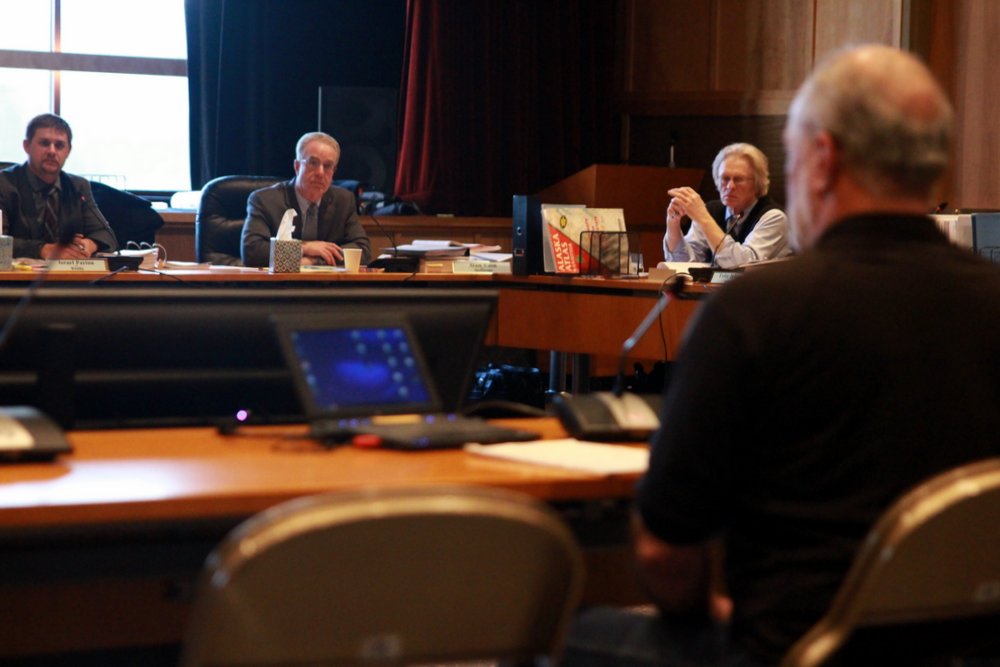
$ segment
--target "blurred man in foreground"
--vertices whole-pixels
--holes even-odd
[[[784,138],[792,240],[802,255],[732,280],[704,304],[687,338],[666,398],[661,430],[652,441],[650,468],[639,486],[635,534],[641,577],[661,614],[646,617],[596,609],[582,616],[574,630],[566,665],[771,665],[826,611],[864,536],[878,516],[905,491],[938,472],[1000,452],[1000,269],[949,243],[926,214],[948,159],[952,111],[929,71],[913,56],[885,46],[866,46],[833,54],[806,80],[792,104]],[[861,664],[921,665],[941,658],[921,644],[921,630],[862,647],[870,652]],[[724,550],[724,568],[713,568],[714,544]],[[981,629],[968,637],[969,643],[996,638]]]

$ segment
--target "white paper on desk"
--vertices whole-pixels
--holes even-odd
[[[495,252],[476,252],[471,255],[476,260],[495,262],[502,262],[509,261],[513,258],[513,253]]]
[[[649,451],[647,447],[590,442],[568,438],[564,439],[486,445],[474,444],[466,445],[465,450],[480,455],[514,461],[600,474],[642,473],[648,468]]]
[[[706,262],[673,262],[659,261],[656,268],[668,268],[680,273],[690,273],[691,268],[711,267],[711,264]]]
[[[294,220],[297,215],[296,211],[290,208],[285,211],[278,228],[275,238],[278,240],[291,240],[294,229]]]

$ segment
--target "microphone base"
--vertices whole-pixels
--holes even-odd
[[[553,397],[552,404],[565,430],[572,436],[579,439],[616,442],[637,442],[648,441],[654,431],[659,428],[659,413],[662,402],[662,395],[640,395],[627,392],[619,397],[610,392],[595,392],[576,396],[558,395]]]

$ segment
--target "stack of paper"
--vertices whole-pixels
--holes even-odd
[[[511,273],[511,266],[512,254],[508,253],[483,252],[474,254],[467,257],[421,258],[419,272],[424,273]]]
[[[396,255],[427,257],[461,257],[483,252],[495,252],[500,250],[500,246],[491,246],[475,243],[462,243],[446,240],[415,240],[411,243],[398,245],[394,249]]]
[[[550,466],[599,474],[617,474],[642,473],[648,468],[649,448],[638,446],[632,446],[590,442],[570,438],[564,439],[486,445],[472,444],[465,446],[466,451],[480,455],[531,464]]]

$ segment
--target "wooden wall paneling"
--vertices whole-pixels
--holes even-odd
[[[876,43],[897,46],[901,46],[903,0],[815,0],[816,6],[814,59],[818,61],[828,52],[849,44]]]
[[[811,3],[794,0],[770,0],[759,2],[759,14],[749,22],[755,26],[760,38],[757,52],[762,56],[755,60],[759,68],[759,89],[766,91],[785,91],[787,103],[794,92],[810,71],[813,62],[814,8]]]
[[[707,170],[699,191],[704,197],[715,199],[718,195],[710,174],[711,163],[719,149],[731,142],[744,141],[757,145],[768,157],[771,182],[771,195],[780,202],[784,202],[784,150],[781,139],[786,116],[769,115],[765,116],[693,116],[661,116],[636,116],[631,119],[630,156],[633,164],[666,164],[665,147],[669,145],[672,135],[677,137],[675,156],[677,167],[701,168]]]
[[[624,62],[626,70],[624,78],[625,93],[661,95],[667,91],[707,90],[709,82],[712,32],[711,23],[712,2],[691,2],[687,0],[628,0],[625,48],[627,52]]]
[[[953,186],[954,200],[951,205],[963,208],[1000,208],[1000,179],[997,175],[997,167],[1000,162],[1000,124],[998,124],[994,97],[1000,86],[1000,43],[996,39],[996,29],[1000,24],[1000,4],[992,0],[964,0],[956,3],[958,12],[956,40],[957,60],[955,70],[956,156]]]
[[[960,4],[951,0],[908,0],[904,5],[904,17],[902,46],[923,59],[946,92],[957,111],[957,89],[957,69],[958,16]],[[957,146],[960,140],[960,116],[956,113],[955,137],[953,141],[950,165],[934,198],[934,202],[950,202],[950,207],[960,204],[956,189]]]
[[[719,36],[713,41],[718,45],[717,68],[715,79],[716,89],[742,91],[746,96],[755,97],[759,91],[793,91],[804,78],[812,63],[813,37],[813,4],[799,0],[718,0],[716,5],[715,28]]]

